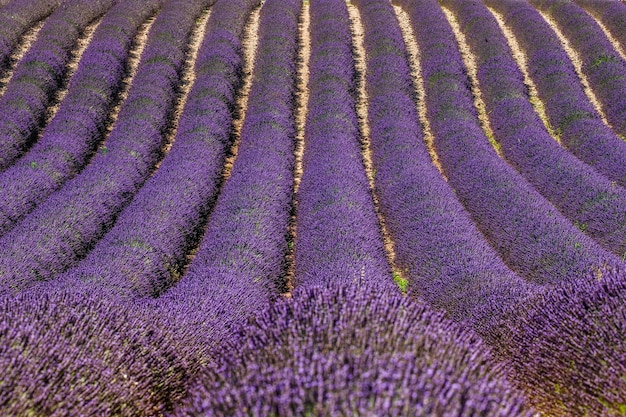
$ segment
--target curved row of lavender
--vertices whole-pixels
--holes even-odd
[[[205,239],[185,280],[202,281],[222,275],[214,268],[232,258],[233,262],[225,267],[263,275],[262,282],[281,275],[281,255],[285,250],[284,237],[291,193],[288,189],[292,181],[293,147],[292,95],[295,82],[295,46],[297,18],[284,12],[298,13],[294,2],[281,6],[269,3],[262,14],[258,57],[255,61],[254,78],[241,135],[241,143],[233,171],[215,204],[228,147],[236,89],[240,80],[242,63],[240,39],[246,19],[256,2],[245,1],[235,5],[219,1],[214,7],[195,69],[197,77],[180,120],[174,145],[158,170],[146,183],[118,218],[114,227],[79,265],[67,273],[68,277],[91,283],[101,283],[119,294],[139,296],[157,295],[172,285],[182,273],[193,245],[199,240],[206,217],[210,217]],[[258,251],[260,260],[248,261],[254,252]],[[248,252],[236,247],[244,242]]]
[[[50,15],[60,4],[60,0],[45,0],[41,1],[21,0],[12,1],[0,10],[0,74],[7,70],[11,63],[11,56],[26,31],[35,24]]]
[[[457,0],[447,0],[442,3],[453,10],[466,38],[476,62],[478,80],[494,134],[506,159],[545,197],[584,232],[595,240],[604,248],[620,256],[626,256],[626,190],[615,185],[559,145],[549,134],[528,100],[528,93],[524,83],[523,76],[512,56],[508,45],[493,15],[480,3]]]
[[[420,49],[423,75],[425,82],[427,111],[435,138],[435,146],[450,184],[482,232],[496,249],[509,267],[528,280],[540,284],[556,282],[586,273],[593,268],[597,268],[609,261],[617,261],[617,257],[601,248],[566,219],[517,172],[497,155],[481,129],[473,103],[468,81],[453,33],[441,9],[434,0],[420,3],[400,2],[410,15],[414,32]]]
[[[490,332],[490,323],[505,305],[515,304],[532,292],[533,287],[509,270],[478,230],[468,214],[433,164],[426,148],[414,100],[414,91],[403,38],[391,4],[383,0],[360,0],[356,2],[361,13],[365,36],[364,43],[367,61],[366,85],[369,105],[368,116],[370,126],[373,164],[376,171],[375,181],[380,208],[393,241],[396,255],[396,265],[408,279],[410,292],[438,308],[444,308],[453,320],[470,320],[479,332],[486,334]]]
[[[532,0],[531,4],[550,15],[560,30],[580,56],[582,63],[582,70],[588,80],[590,85],[601,104],[607,119],[617,133],[626,137],[626,62],[615,49],[593,17],[589,16],[583,9],[573,3],[560,0]]]
[[[206,0],[187,0],[183,2],[171,0],[165,5],[151,28],[146,48],[126,100],[123,104],[113,130],[105,142],[106,151],[102,148],[83,171],[58,190],[0,239],[3,250],[0,256],[0,291],[10,288],[15,291],[25,288],[36,281],[47,280],[72,266],[89,251],[90,247],[112,226],[118,213],[131,199],[147,178],[159,159],[177,95],[177,89],[187,52],[186,47],[198,16],[210,3]]]
[[[486,0],[486,4],[504,17],[507,27],[512,31],[527,59],[528,70],[531,78],[537,86],[539,97],[543,103],[550,123],[558,133],[563,144],[580,159],[593,167],[608,178],[626,187],[626,145],[601,119],[599,115],[584,93],[583,88],[573,65],[555,33],[534,8],[526,3],[513,0]]]
[[[154,14],[163,1],[159,0],[144,1],[136,0],[118,3],[107,12],[100,23],[82,57],[76,72],[70,81],[67,94],[55,116],[44,129],[43,134],[28,152],[0,175],[0,199],[4,201],[0,208],[0,236],[5,233],[68,180],[77,174],[88,162],[105,133],[109,115],[115,103],[117,94],[122,87],[121,82],[127,70],[125,66],[133,41],[141,24],[150,16]]]
[[[51,103],[55,91],[62,86],[67,65],[71,58],[72,51],[86,26],[105,13],[113,5],[113,0],[70,0],[61,4],[46,20],[45,24],[39,32],[36,40],[14,70],[13,76],[0,100],[0,114],[4,115],[0,121],[0,171],[6,169],[31,146],[43,121],[47,108]]]
[[[350,25],[347,8],[343,2],[321,1],[311,7],[311,54],[309,64],[309,105],[306,118],[302,177],[297,197],[295,256],[295,286],[331,281],[339,285],[352,285],[370,277],[392,276],[384,251],[381,233],[364,167],[354,93],[356,89]]]
[[[626,50],[626,6],[623,2],[611,1],[577,0],[575,0],[575,3],[582,7],[600,21],[611,34],[619,43],[623,50]]]

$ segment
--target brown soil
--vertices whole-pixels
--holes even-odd
[[[4,73],[0,77],[0,98],[6,90],[7,86],[13,75],[14,71],[18,64],[36,40],[39,32],[45,23],[45,18],[34,25],[23,34],[14,51],[9,58],[10,65]]]
[[[375,172],[372,157],[370,129],[368,117],[368,112],[369,104],[366,83],[367,64],[365,59],[366,53],[364,46],[364,29],[361,20],[358,8],[348,2],[348,10],[351,22],[351,26],[353,50],[353,54],[355,66],[357,90],[357,96],[356,109],[359,121],[359,128],[361,135],[361,147],[365,171],[373,201],[375,210],[380,226],[385,252],[394,277],[406,280],[406,278],[400,269],[396,265],[395,245],[391,235],[387,229],[385,220],[380,208],[380,204],[375,185]]]
[[[551,125],[545,110],[545,105],[539,97],[536,85],[529,75],[526,55],[520,46],[512,31],[506,25],[503,17],[493,9],[488,8],[496,20],[500,28],[504,35],[511,50],[512,55],[523,75],[525,84],[527,88],[529,100],[535,111],[539,116],[550,135],[561,145],[561,140],[557,132]]]
[[[295,285],[294,279],[295,275],[295,254],[294,250],[297,233],[297,224],[296,220],[297,210],[297,196],[303,172],[303,158],[305,143],[305,129],[306,119],[309,97],[308,91],[309,69],[309,60],[311,51],[310,38],[310,9],[308,1],[305,1],[302,6],[299,23],[298,40],[299,47],[298,54],[297,85],[297,92],[295,118],[296,124],[295,151],[294,182],[294,193],[292,203],[292,211],[288,231],[288,251],[286,257],[286,262],[287,266],[285,275],[286,291],[283,295],[288,298],[290,297]]]
[[[423,78],[421,73],[420,56],[419,49],[413,32],[408,14],[399,6],[394,6],[394,10],[400,26],[408,55],[412,78],[417,101],[417,108],[427,148],[433,163],[447,182],[447,179],[434,145],[434,138],[427,115],[427,111],[425,99],[426,95]]]
[[[467,71],[471,84],[471,89],[474,100],[474,105],[477,110],[480,124],[485,134],[489,140],[492,146],[500,157],[503,157],[500,149],[500,145],[495,139],[493,131],[491,127],[485,104],[483,99],[477,74],[477,67],[474,55],[472,53],[464,34],[463,34],[457,21],[453,14],[449,9],[442,7],[443,12],[451,27],[457,42],[458,47]]]

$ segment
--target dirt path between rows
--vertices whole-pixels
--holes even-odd
[[[10,64],[9,66],[0,77],[0,97],[4,94],[17,66],[31,46],[36,40],[39,33],[45,22],[46,18],[44,18],[26,31],[22,36],[15,49],[9,59]]]

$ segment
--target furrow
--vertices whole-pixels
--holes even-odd
[[[45,19],[42,19],[24,33],[15,49],[9,58],[9,64],[5,70],[2,73],[0,80],[0,97],[4,94],[17,66],[28,50],[36,40],[39,32],[45,23]]]

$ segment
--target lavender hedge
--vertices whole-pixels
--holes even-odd
[[[6,71],[11,63],[11,55],[15,49],[24,33],[37,22],[43,19],[52,13],[60,4],[60,0],[37,1],[35,0],[16,0],[4,5],[0,14],[0,73]]]
[[[3,202],[0,206],[0,235],[7,232],[21,219],[83,168],[88,161],[105,132],[108,118],[126,70],[125,65],[134,38],[142,22],[155,12],[163,0],[121,2],[112,7],[102,20],[84,53],[75,74],[70,81],[67,94],[55,116],[46,127],[41,137],[24,157],[0,174],[0,198]]]
[[[71,57],[71,52],[85,27],[91,22],[106,12],[113,5],[113,0],[92,0],[86,1],[73,0],[62,3],[48,18],[40,31],[36,40],[15,69],[10,83],[0,101],[0,114],[4,115],[0,121],[0,172],[8,167],[30,147],[44,118],[46,108],[51,102],[55,90],[61,87],[67,64]]]
[[[331,280],[340,285],[356,282],[369,277],[376,277],[390,273],[383,248],[381,235],[366,177],[360,148],[358,124],[353,93],[356,88],[349,17],[345,2],[336,0],[321,0],[310,5],[311,27],[311,56],[309,64],[309,106],[306,119],[302,178],[297,198],[298,203],[295,250],[295,279],[298,285],[304,285]]]
[[[480,3],[457,0],[446,0],[443,4],[453,10],[466,38],[476,62],[478,80],[494,134],[506,159],[545,197],[584,232],[595,240],[604,248],[620,256],[626,256],[626,190],[612,184],[610,180],[598,173],[559,145],[548,133],[528,100],[522,74],[512,56],[506,40],[492,14]]]
[[[624,394],[626,390],[626,343],[623,338],[626,333],[626,315],[623,308],[623,301],[626,294],[626,272],[621,264],[608,267],[592,276],[581,277],[537,295],[535,299],[520,305],[510,311],[501,328],[501,339],[498,345],[499,354],[508,359],[514,371],[514,378],[519,386],[524,389],[537,405],[538,409],[549,415],[576,415],[613,416],[624,415],[626,408]]]
[[[359,8],[365,33],[364,44],[367,61],[366,83],[369,105],[368,117],[370,125],[373,163],[376,171],[375,182],[381,210],[395,247],[396,265],[408,280],[409,292],[448,312],[454,320],[470,320],[481,333],[486,335],[491,329],[490,323],[504,305],[515,304],[532,291],[533,286],[528,284],[506,267],[498,255],[479,232],[467,212],[456,198],[452,189],[445,181],[432,163],[425,144],[416,109],[411,76],[402,35],[391,4],[383,0],[360,0],[355,3]]]
[[[187,42],[195,24],[196,18],[209,3],[203,0],[191,0],[183,2],[167,2],[151,28],[147,46],[143,54],[141,63],[115,125],[105,144],[81,173],[68,182],[0,239],[3,251],[0,257],[0,288],[22,289],[36,281],[49,279],[75,264],[112,225],[117,214],[129,201],[147,178],[158,160],[172,111],[185,58]]]
[[[357,415],[378,416],[434,415],[439,416],[533,416],[522,395],[506,381],[501,367],[494,363],[488,348],[476,337],[419,302],[414,302],[388,287],[366,286],[358,288],[353,286],[343,287],[332,285],[331,288],[307,287],[295,290],[293,299],[281,301],[262,309],[250,323],[239,327],[233,340],[222,346],[215,360],[199,377],[189,397],[173,416],[243,416],[272,415],[291,416],[314,415],[351,416]],[[385,281],[386,274],[367,281]]]
[[[590,13],[604,25],[615,39],[618,41],[622,48],[622,50],[626,50],[626,6],[623,2],[611,1],[575,0],[575,3],[582,7]]]
[[[487,5],[503,15],[507,25],[512,31],[527,57],[529,74],[537,86],[539,96],[545,106],[546,112],[552,126],[557,130],[563,144],[580,159],[593,167],[608,178],[623,186],[626,185],[626,144],[603,123],[593,106],[586,97],[579,79],[572,64],[554,32],[535,9],[526,3],[513,0],[486,0]]]
[[[28,291],[19,295],[0,298],[0,365],[2,372],[0,383],[0,414],[7,416],[66,416],[70,415],[109,416],[145,416],[162,415],[183,395],[188,376],[185,359],[179,354],[174,338],[162,330],[163,323],[159,318],[133,306],[111,301],[96,291],[89,293],[57,290],[48,292]]]
[[[578,53],[582,61],[582,69],[602,106],[607,119],[617,133],[626,136],[626,62],[615,49],[595,20],[582,9],[573,3],[560,0],[532,0],[531,3],[551,16],[554,21],[563,34]]]
[[[201,74],[195,83],[180,123],[177,140],[157,173],[146,184],[119,217],[115,226],[78,267],[68,271],[68,275],[86,281],[102,281],[119,293],[131,293],[137,296],[156,295],[171,285],[182,272],[188,254],[215,199],[227,151],[234,93],[241,72],[241,35],[245,21],[256,2],[246,1],[218,3],[212,11],[210,27],[196,66],[196,72]],[[292,113],[295,78],[298,1],[283,2],[268,0],[261,14],[258,49],[238,155],[230,178],[224,185],[210,218],[205,238],[185,280],[204,280],[218,269],[227,273],[230,269],[248,271],[250,284],[275,280],[281,275],[286,244],[286,234],[291,199],[294,131]]]
[[[478,227],[501,255],[509,267],[531,281],[541,284],[557,282],[601,266],[608,261],[616,261],[617,257],[601,249],[596,243],[573,226],[518,173],[497,155],[480,128],[468,81],[453,33],[438,4],[434,1],[416,3],[399,1],[409,14],[422,58],[422,71],[425,83],[428,114],[435,137],[435,145],[443,167],[457,196],[471,214]]]

